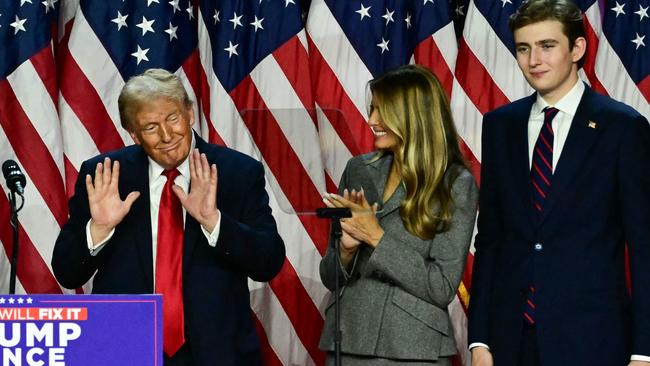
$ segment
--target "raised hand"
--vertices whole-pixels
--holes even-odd
[[[140,192],[130,192],[124,201],[120,197],[118,187],[120,166],[118,161],[112,162],[107,156],[102,163],[98,163],[96,167],[94,181],[89,173],[85,178],[86,188],[88,195],[89,207],[92,219],[90,226],[91,235],[92,239],[95,244],[104,240],[109,234],[123,219],[129,211],[134,201],[140,196]]]
[[[190,167],[190,193],[186,194],[179,186],[175,185],[171,188],[178,197],[185,210],[201,224],[206,231],[212,232],[217,223],[219,216],[216,199],[217,185],[217,171],[216,164],[209,165],[205,154],[200,154],[197,148],[190,155],[189,159]]]
[[[375,247],[383,236],[384,231],[379,224],[375,214],[378,206],[376,204],[370,205],[365,197],[363,190],[357,192],[353,190],[352,194],[346,198],[346,193],[344,190],[344,196],[340,196],[335,194],[328,194],[327,198],[333,207],[348,207],[352,212],[352,218],[348,218],[341,221],[342,230],[358,241],[364,242],[373,247]]]
[[[340,243],[340,254],[342,263],[347,266],[357,251],[361,241],[354,238],[348,233],[342,230],[342,233]],[[336,204],[329,200],[330,194],[326,192],[322,201],[330,208],[339,207],[343,207],[340,203],[336,202]],[[344,199],[348,200],[352,199],[350,194],[346,188],[344,191]],[[352,195],[356,196],[354,189]],[[345,219],[341,219],[342,223]]]

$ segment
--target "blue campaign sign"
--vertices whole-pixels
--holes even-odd
[[[1,366],[84,366],[145,365],[162,366],[162,299],[160,295],[0,295],[0,334]]]

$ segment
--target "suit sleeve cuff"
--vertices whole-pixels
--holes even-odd
[[[99,252],[112,237],[115,231],[115,228],[113,228],[107,237],[102,241],[96,245],[93,243],[90,228],[92,219],[87,222],[86,228],[86,235],[88,247],[91,256],[96,256]]]
[[[632,355],[630,359],[632,361],[639,361],[650,362],[650,356],[638,355]]]
[[[475,343],[471,343],[468,348],[470,351],[474,348],[479,347],[483,347],[488,349],[489,350],[490,350],[489,346],[483,343],[477,342],[473,342]]]
[[[212,232],[208,232],[202,225],[201,229],[208,242],[208,244],[212,247],[216,247],[217,241],[219,237],[221,220],[221,213],[222,212],[218,211],[219,213],[218,217],[217,222]]]

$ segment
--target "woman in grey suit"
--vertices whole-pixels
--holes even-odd
[[[329,207],[350,207],[354,217],[342,220],[343,235],[340,250],[340,264],[335,253],[330,248],[320,263],[320,275],[325,286],[334,292],[335,271],[339,270],[343,286],[341,292],[342,365],[450,365],[450,357],[456,353],[455,341],[447,307],[454,297],[462,275],[473,230],[478,198],[478,190],[473,178],[464,165],[447,98],[438,81],[430,71],[420,66],[408,65],[387,73],[369,83],[372,99],[369,122],[375,136],[375,152],[355,157],[348,162],[339,186],[339,194],[326,194],[324,200]],[[326,308],[326,319],[320,342],[321,349],[328,351],[327,365],[334,365],[334,306]]]

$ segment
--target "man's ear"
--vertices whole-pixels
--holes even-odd
[[[189,124],[191,126],[193,126],[195,119],[194,110],[191,105],[186,109],[188,110]]]
[[[576,63],[583,58],[586,52],[587,44],[586,39],[583,37],[577,37],[574,42],[573,49],[571,50],[572,54],[572,60],[575,64]]]
[[[133,140],[137,145],[141,145],[141,141],[139,139],[137,135],[129,125],[129,129],[128,127],[127,130],[129,134]]]

